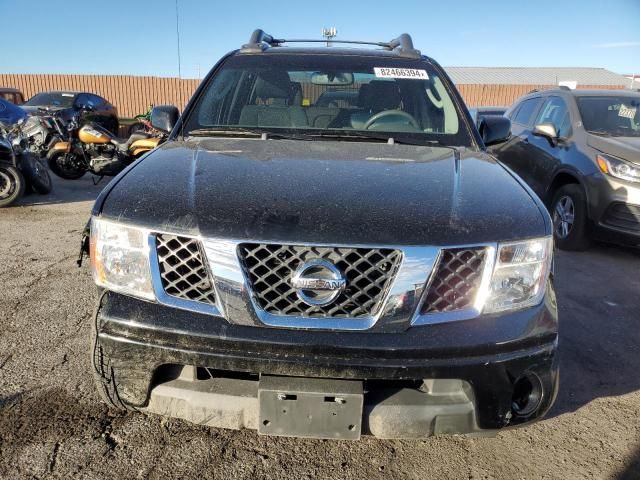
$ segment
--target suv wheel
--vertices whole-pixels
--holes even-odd
[[[560,188],[555,194],[552,202],[551,215],[553,220],[554,238],[556,244],[560,249],[577,251],[584,250],[589,247],[589,241],[587,229],[587,221],[586,200],[582,188],[576,184],[569,184]]]

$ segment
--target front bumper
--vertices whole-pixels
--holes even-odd
[[[602,236],[627,243],[640,244],[640,187],[635,185],[602,175],[596,175],[587,179],[589,209],[591,217],[597,227],[598,233]]]
[[[482,316],[472,320],[410,328],[404,332],[393,333],[305,331],[232,325],[220,318],[176,309],[109,292],[101,296],[96,318],[98,340],[109,356],[122,400],[130,406],[151,412],[184,418],[193,422],[228,428],[257,428],[257,395],[262,375],[362,381],[364,388],[363,432],[386,438],[421,437],[439,433],[471,433],[517,425],[541,418],[552,405],[558,388],[557,313],[553,288],[550,283],[544,302],[536,307],[499,316]],[[513,414],[512,404],[517,381],[527,375],[539,379],[540,398],[534,410],[524,415]],[[214,371],[213,378],[198,381],[198,368]]]

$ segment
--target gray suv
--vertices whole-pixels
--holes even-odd
[[[571,90],[562,88],[545,91],[534,91],[515,102],[505,115],[512,121],[512,136],[508,141],[493,147],[492,151],[502,163],[514,170],[548,206],[553,218],[555,241],[560,249],[581,250],[587,247],[591,238],[596,237],[640,245],[640,92],[625,90]]]

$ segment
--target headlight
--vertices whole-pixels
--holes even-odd
[[[609,155],[597,154],[596,159],[599,167],[602,172],[611,176],[632,182],[640,182],[640,166],[632,164],[621,159]]]
[[[96,284],[111,290],[147,299],[155,299],[151,278],[149,255],[148,236],[149,232],[143,229],[103,220],[93,217],[91,226],[90,253],[94,280]]]
[[[531,240],[499,244],[492,276],[486,294],[487,295],[484,307],[484,313],[494,313],[502,311],[520,309],[538,304],[544,296],[547,279],[551,265],[553,244],[552,237],[547,237]]]

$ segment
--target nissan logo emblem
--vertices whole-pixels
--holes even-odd
[[[316,258],[304,262],[294,273],[290,281],[291,286],[295,289],[300,300],[311,306],[324,306],[332,303],[346,287],[346,280],[338,268],[330,262],[324,259]]]

